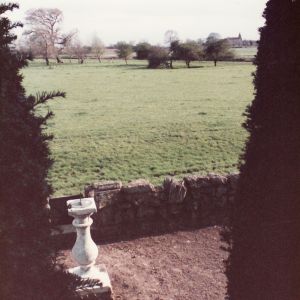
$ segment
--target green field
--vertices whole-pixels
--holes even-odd
[[[254,68],[250,63],[221,63],[215,68],[212,63],[192,63],[196,68],[186,69],[182,64],[175,64],[176,70],[149,70],[145,68],[146,62],[129,61],[128,67],[121,61],[99,63],[94,61],[89,61],[82,65],[66,63],[62,65],[54,65],[50,68],[39,62],[33,62],[23,72],[25,86],[28,94],[44,90],[62,90],[67,92],[67,99],[58,99],[49,104],[50,109],[54,111],[55,117],[49,122],[48,131],[56,135],[50,146],[55,163],[49,176],[55,190],[55,195],[64,195],[80,192],[85,184],[100,180],[114,180],[119,179],[125,182],[139,178],[145,178],[155,183],[160,183],[167,174],[180,176],[190,173],[226,173],[236,170],[238,159],[245,141],[246,133],[241,127],[243,111],[253,98],[252,75]]]
[[[237,58],[241,58],[247,60],[253,60],[257,53],[257,48],[255,47],[249,47],[247,48],[238,48],[232,49],[236,57]]]

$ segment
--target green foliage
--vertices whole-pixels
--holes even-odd
[[[157,46],[153,46],[150,50],[148,56],[148,68],[152,68],[153,69],[161,67],[168,67],[169,55],[168,51],[165,48]]]
[[[198,43],[194,41],[190,41],[183,43],[178,43],[175,47],[173,43],[171,48],[174,47],[173,54],[173,57],[177,60],[184,60],[188,68],[190,68],[190,62],[199,60],[202,58],[203,54],[202,46]]]
[[[136,51],[136,58],[139,59],[143,60],[147,59],[151,48],[151,45],[149,43],[145,42],[140,42],[142,43],[138,43],[134,48],[135,53]]]
[[[250,135],[241,163],[241,175],[238,194],[234,204],[232,221],[231,225],[224,234],[225,238],[230,241],[230,256],[227,263],[228,287],[228,299],[259,300],[269,299],[292,300],[300,299],[300,288],[299,284],[300,272],[300,228],[299,224],[300,216],[300,98],[300,1],[269,0],[264,13],[267,22],[262,29],[256,61],[257,69],[254,80],[256,93],[254,101],[247,111],[245,126]]]
[[[76,299],[75,287],[81,285],[81,281],[73,276],[67,275],[56,261],[57,257],[56,249],[50,240],[50,228],[48,211],[46,208],[47,198],[52,190],[46,179],[52,161],[49,156],[48,142],[51,137],[42,130],[51,116],[51,112],[41,115],[36,115],[38,107],[45,102],[58,96],[64,97],[65,93],[42,93],[36,96],[26,96],[22,84],[22,77],[19,73],[20,68],[26,66],[26,61],[23,56],[12,51],[11,43],[16,37],[10,33],[10,30],[16,28],[18,24],[12,24],[7,17],[2,15],[19,6],[13,4],[1,4],[0,9],[0,137],[1,142],[0,153],[0,242],[1,254],[0,267],[1,271],[0,290],[1,299],[5,300],[54,299]]]
[[[131,44],[124,42],[118,42],[115,46],[117,50],[118,57],[125,60],[125,61],[127,65],[127,61],[131,56],[133,52],[133,46]]]
[[[173,174],[181,177],[185,174],[196,172],[205,173],[209,172],[224,173],[237,170],[237,162],[246,137],[245,131],[240,127],[243,120],[242,114],[252,98],[253,89],[251,74],[255,69],[251,63],[221,62],[218,68],[214,68],[210,62],[194,62],[195,68],[186,69],[184,62],[174,62],[174,69],[147,69],[147,61],[132,60],[127,66],[120,60],[112,62],[104,60],[101,65],[95,60],[87,60],[84,65],[66,62],[62,65],[57,65],[54,61],[50,70],[40,61],[33,61],[28,68],[23,70],[25,87],[28,92],[33,93],[41,89],[65,90],[69,98],[65,101],[56,101],[49,103],[50,109],[56,114],[49,124],[47,132],[55,135],[50,145],[55,162],[48,178],[53,184],[56,195],[78,194],[85,184],[100,180],[121,180],[125,182],[139,178],[146,178],[157,184],[161,183],[167,174]]]
[[[226,39],[218,39],[213,36],[207,39],[205,46],[205,58],[208,60],[213,60],[216,67],[218,61],[223,60],[228,60],[233,58],[235,54],[231,51],[230,46],[227,41]]]
[[[207,38],[206,42],[208,42],[208,43],[216,41],[221,40],[221,35],[218,33],[212,32],[212,34],[211,32]]]

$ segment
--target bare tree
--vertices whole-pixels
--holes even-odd
[[[58,63],[62,62],[59,56],[65,46],[69,43],[75,33],[74,31],[68,34],[61,33],[61,28],[59,27],[63,19],[63,12],[56,8],[52,8],[46,9],[41,8],[37,9],[30,10],[26,12],[26,24],[31,28],[23,33],[29,36],[29,40],[33,48],[43,56],[46,61],[46,64],[49,65],[49,57],[55,57]]]
[[[72,40],[74,39],[77,34],[78,31],[76,30],[74,30],[66,34],[62,34],[59,38],[59,39],[57,43],[56,50],[56,58],[58,63],[62,62],[59,57],[59,55],[63,52],[65,52],[68,47],[72,44]]]
[[[164,42],[169,46],[170,46],[172,42],[179,41],[179,37],[177,32],[173,30],[167,30],[164,35]]]
[[[25,54],[31,59],[35,58],[34,57],[34,54],[31,47],[30,43],[29,43],[27,38],[24,37],[26,36],[21,36],[14,42],[14,46],[20,54],[21,53]]]
[[[87,55],[87,48],[83,46],[83,45],[79,38],[78,37],[74,37],[69,47],[71,54],[71,55],[76,57],[78,61],[78,63],[83,64],[85,59],[86,59]]]
[[[100,63],[101,63],[101,58],[102,56],[105,52],[105,46],[104,44],[99,37],[95,35],[93,38],[91,46],[92,48],[92,52],[97,58]]]
[[[169,47],[170,66],[171,70],[173,67],[173,60],[176,59],[175,54],[176,49],[179,44],[179,37],[177,32],[173,30],[167,30],[165,33],[164,37],[165,45],[166,43]]]

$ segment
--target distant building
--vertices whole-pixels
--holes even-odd
[[[243,40],[243,47],[256,47],[258,46],[258,42],[254,40]]]
[[[232,37],[226,38],[231,48],[235,48],[250,47],[257,47],[258,45],[257,41],[251,40],[243,40],[241,34],[239,33],[238,37]]]
[[[243,42],[241,34],[239,33],[238,37],[230,37],[226,39],[231,47],[234,48],[242,48],[243,46]]]

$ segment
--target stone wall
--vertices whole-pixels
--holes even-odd
[[[85,187],[84,194],[85,197],[94,197],[98,210],[93,216],[94,223],[93,228],[98,234],[100,238],[126,238],[135,235],[153,234],[166,232],[188,228],[195,228],[203,226],[221,225],[226,223],[230,206],[235,194],[238,178],[238,174],[231,174],[227,176],[223,176],[213,174],[205,176],[187,176],[183,180],[179,180],[169,177],[165,180],[162,186],[154,186],[145,180],[137,180],[124,185],[119,181],[111,181],[95,183]],[[63,198],[50,199],[51,215],[52,222],[55,224],[70,224],[70,219],[67,215],[67,210],[65,202],[70,198],[65,197]],[[57,205],[61,202],[61,206]]]

